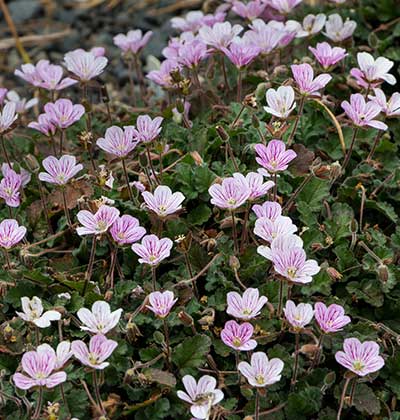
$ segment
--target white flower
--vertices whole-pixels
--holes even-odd
[[[110,306],[107,302],[102,301],[96,301],[92,306],[91,312],[88,308],[81,308],[77,313],[78,318],[83,324],[80,328],[83,330],[91,332],[95,334],[107,334],[111,330],[118,324],[121,314],[123,310],[121,308],[111,313]]]
[[[273,115],[279,118],[286,119],[295,108],[296,106],[295,97],[295,93],[293,88],[289,86],[281,86],[276,90],[272,88],[267,90],[266,94],[266,98],[268,106],[264,107],[264,110],[268,113]]]
[[[62,315],[59,312],[52,310],[47,311],[43,313],[43,306],[41,301],[38,297],[34,296],[31,300],[27,297],[22,297],[21,300],[22,308],[23,312],[17,312],[18,316],[25,321],[34,323],[37,327],[41,328],[45,328],[51,326],[51,321],[60,320]]]
[[[7,93],[7,98],[5,102],[8,103],[10,102],[15,104],[16,110],[16,112],[20,114],[24,113],[28,110],[34,106],[38,104],[38,102],[39,102],[37,98],[33,98],[29,100],[25,98],[21,98],[16,91],[12,90]]]

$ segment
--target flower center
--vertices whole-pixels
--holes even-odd
[[[97,230],[99,231],[103,231],[107,230],[107,226],[108,227],[106,222],[102,220],[100,221],[98,221],[97,226]]]
[[[43,372],[39,372],[35,374],[36,379],[45,379],[47,377]]]
[[[231,198],[227,200],[227,203],[230,205],[235,205],[237,201],[235,200],[237,199]]]
[[[252,310],[248,308],[246,308],[242,310],[242,314],[245,315],[250,315],[252,312]]]
[[[159,204],[158,209],[161,213],[164,213],[167,209],[168,208],[164,205],[160,205]]]
[[[237,337],[236,337],[232,340],[232,344],[236,347],[240,347],[242,343],[241,339]]]
[[[362,371],[364,368],[364,363],[362,362],[363,361],[357,360],[353,362],[353,366],[354,370],[358,371]]]
[[[97,365],[98,363],[98,356],[94,353],[89,353],[88,357],[88,361],[93,365]]]
[[[287,269],[287,273],[290,278],[294,278],[295,277],[297,272],[297,268],[295,267],[290,267]]]
[[[257,384],[261,385],[264,384],[265,380],[264,381],[264,376],[260,374],[255,376],[255,381],[256,379]]]
[[[157,257],[154,255],[150,255],[149,257],[149,261],[152,262],[154,262],[155,261]]]

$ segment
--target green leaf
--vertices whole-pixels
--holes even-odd
[[[379,400],[370,387],[365,384],[357,384],[353,400],[354,407],[359,411],[363,413],[366,413],[370,415],[376,415],[380,413],[380,402]]]
[[[209,220],[210,217],[212,213],[211,209],[205,204],[203,203],[198,206],[192,210],[190,212],[188,215],[187,220],[189,224],[196,225],[201,225]]]
[[[210,350],[211,340],[208,336],[204,335],[198,335],[186,339],[174,349],[172,357],[172,361],[178,366],[182,374],[184,374],[190,371],[190,368],[196,368],[200,366],[205,362],[205,358]]]

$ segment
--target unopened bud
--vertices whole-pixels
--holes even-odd
[[[240,263],[239,259],[235,256],[230,256],[229,261],[229,266],[234,270],[239,270],[240,268]]]
[[[125,373],[123,381],[124,384],[131,384],[133,380],[136,375],[134,369],[130,368]]]
[[[3,330],[3,336],[5,341],[10,341],[14,331],[12,327],[8,324],[7,323]]]
[[[37,173],[40,169],[40,165],[34,155],[29,154],[25,157],[25,161],[27,165],[29,170],[35,173]]]
[[[194,152],[190,152],[190,154],[194,161],[197,166],[199,166],[203,165],[204,161],[200,155],[197,151],[192,151]]]
[[[342,168],[339,162],[337,161],[330,165],[330,179],[333,180],[334,180],[340,175]]]
[[[385,264],[381,263],[377,266],[377,272],[379,280],[383,283],[385,283],[388,281],[389,275],[388,267]]]
[[[185,326],[190,326],[194,325],[194,321],[192,317],[187,313],[185,311],[181,311],[178,313],[178,317]]]
[[[335,280],[339,280],[344,276],[334,268],[332,267],[328,267],[326,270],[327,273],[330,278],[335,281]]]
[[[142,335],[139,329],[135,323],[131,321],[130,320],[127,324],[126,329],[126,334],[128,341],[133,342],[135,342],[136,341],[138,337],[142,336]]]
[[[176,109],[177,107],[178,112],[182,114],[184,111],[184,102],[181,100],[177,100],[176,105]]]
[[[312,251],[319,251],[323,249],[324,249],[324,248],[323,244],[319,243],[312,243],[311,246]]]
[[[218,125],[217,127],[216,125],[216,130],[218,134],[221,139],[221,140],[225,142],[229,140],[229,136],[228,134],[222,126]]]
[[[112,298],[114,293],[113,292],[112,290],[107,290],[105,294],[105,301],[109,301],[107,302],[111,301]]]
[[[313,171],[315,176],[318,178],[323,179],[331,179],[331,165],[321,165]]]

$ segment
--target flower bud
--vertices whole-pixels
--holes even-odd
[[[132,383],[134,378],[135,378],[136,374],[134,369],[130,368],[125,373],[123,381],[124,384],[128,384],[128,385]]]
[[[385,283],[387,282],[389,277],[389,273],[387,265],[386,265],[381,262],[377,267],[377,272],[379,280],[383,283]]]
[[[204,161],[200,155],[197,151],[192,151],[194,152],[190,152],[190,154],[194,161],[197,166],[199,166],[203,165]]]
[[[333,281],[339,280],[344,276],[334,268],[332,267],[328,267],[326,270],[326,271],[328,275]]]
[[[239,270],[240,268],[240,263],[239,259],[235,256],[230,256],[229,261],[229,266],[234,270]]]
[[[132,343],[136,342],[137,338],[141,336],[143,336],[142,335],[139,329],[136,324],[132,321],[131,320],[127,323],[126,328],[126,334],[128,341]]]
[[[187,313],[185,311],[181,311],[178,313],[178,317],[185,326],[190,326],[194,325],[194,321],[192,317]]]
[[[225,142],[229,140],[229,136],[228,134],[222,126],[218,125],[216,126],[216,130],[218,134],[221,139],[221,140]]]
[[[25,161],[29,169],[30,170],[35,173],[37,173],[40,169],[40,165],[34,155],[29,154],[25,157]]]

